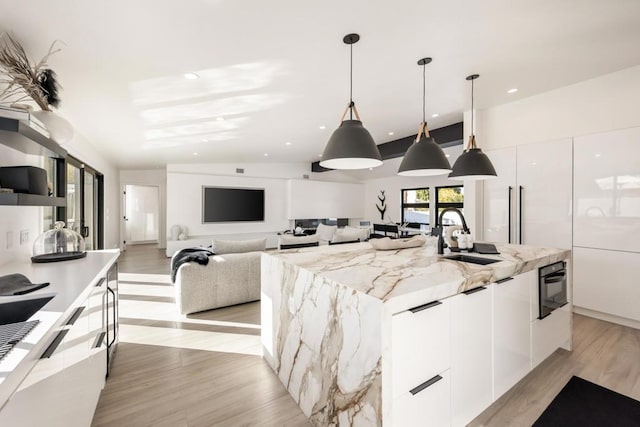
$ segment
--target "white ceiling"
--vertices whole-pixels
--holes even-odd
[[[501,104],[625,68],[640,64],[640,0],[465,0],[325,1],[167,0],[105,1],[57,0],[1,0],[0,30],[11,30],[34,60],[39,60],[54,39],[64,41],[63,49],[49,60],[63,86],[61,114],[102,153],[123,168],[157,167],[167,163],[316,161],[348,100],[348,48],[341,40],[349,31],[361,34],[361,41],[354,46],[354,97],[364,123],[378,144],[415,133],[421,117],[421,69],[415,62],[426,55],[435,59],[427,69],[427,109],[433,129],[459,121],[470,104],[468,74],[480,73],[476,86],[476,106],[480,108]],[[182,74],[193,71],[201,76],[196,80],[185,80]],[[514,86],[520,90],[513,95],[505,92]]]

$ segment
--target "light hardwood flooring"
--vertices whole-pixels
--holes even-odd
[[[275,375],[260,356],[260,309],[259,302],[230,307],[184,317],[177,314],[172,287],[169,280],[169,261],[162,250],[154,246],[130,246],[119,261],[121,303],[120,308],[120,341],[111,374],[103,391],[93,421],[93,426],[309,426],[307,420]],[[640,331],[586,317],[574,315],[574,349],[571,353],[560,349],[472,422],[471,426],[530,426],[553,399],[573,374],[640,400]]]

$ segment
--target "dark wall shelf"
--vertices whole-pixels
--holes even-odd
[[[0,205],[21,206],[51,206],[62,207],[66,206],[66,199],[63,197],[53,197],[38,195],[19,193],[0,193]]]
[[[46,156],[56,158],[65,158],[67,154],[66,150],[61,147],[54,141],[41,134],[32,128],[25,122],[15,119],[0,117],[0,143],[27,154]]]

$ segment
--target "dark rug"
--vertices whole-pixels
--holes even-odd
[[[563,426],[598,427],[603,426],[628,427],[640,427],[640,401],[633,399],[578,377],[573,376],[533,425],[537,427],[554,427]]]

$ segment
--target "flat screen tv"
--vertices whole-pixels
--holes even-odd
[[[264,189],[240,188],[218,187],[209,187],[203,186],[203,223],[264,221]]]

